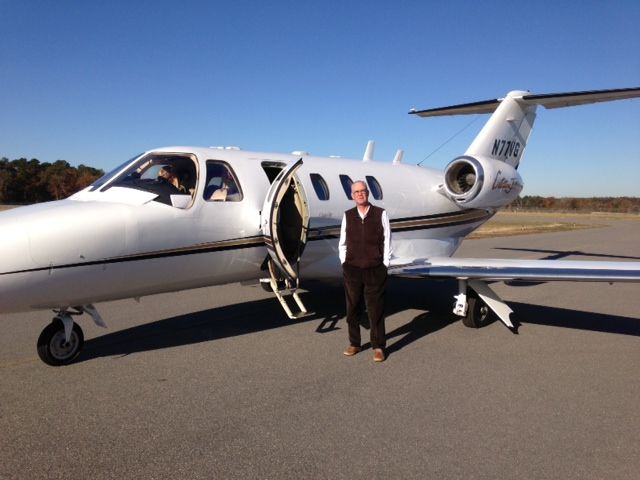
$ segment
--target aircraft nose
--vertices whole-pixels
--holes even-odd
[[[0,214],[0,233],[2,240],[2,249],[0,271],[5,272],[80,263],[118,255],[123,252],[125,245],[125,222],[122,209],[127,207],[62,200],[62,201],[19,208]]]
[[[0,250],[0,312],[22,311],[24,302],[24,294],[26,290],[26,273],[18,273],[31,270],[35,266],[29,251],[29,244],[27,231],[21,225],[0,219],[0,236],[2,243]]]
[[[84,285],[76,267],[92,264],[103,259],[121,255],[124,249],[126,227],[123,212],[128,207],[64,200],[17,208],[0,214],[0,312],[21,311],[37,306],[63,304],[69,293]]]
[[[34,267],[34,263],[29,251],[29,241],[27,231],[22,225],[11,223],[5,225],[0,221],[0,237],[2,240],[2,248],[0,248],[0,276],[12,272],[26,270]]]

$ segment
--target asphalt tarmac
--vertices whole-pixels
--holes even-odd
[[[99,329],[88,319],[80,319],[86,337],[85,349],[75,364],[58,368],[43,365],[35,351],[36,338],[52,316],[46,312],[6,315],[0,319],[0,479],[125,478],[166,479],[280,479],[284,478],[379,479],[637,479],[640,471],[640,286],[636,284],[545,283],[514,286],[494,284],[496,291],[508,301],[521,325],[517,336],[498,322],[478,330],[466,328],[450,312],[456,283],[393,279],[388,283],[388,361],[374,365],[370,348],[349,359],[341,354],[347,343],[342,287],[307,282],[302,297],[315,314],[298,322],[287,319],[274,298],[256,286],[230,285],[96,305],[110,329]],[[458,256],[521,258],[553,258],[640,261],[640,221],[607,219],[603,228],[466,241]]]

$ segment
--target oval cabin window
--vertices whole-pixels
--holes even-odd
[[[339,175],[340,180],[345,193],[348,199],[352,200],[351,191],[351,185],[354,183],[348,175],[340,174],[342,175]]]
[[[318,198],[323,201],[329,200],[330,194],[328,186],[326,182],[320,174],[315,173],[311,173],[310,177],[313,187]]]
[[[383,196],[382,189],[378,181],[372,176],[366,176],[367,184],[368,182],[369,189],[374,199],[378,200],[382,200]]]

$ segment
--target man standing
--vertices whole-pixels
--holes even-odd
[[[386,211],[369,203],[369,192],[365,181],[356,181],[351,186],[351,194],[356,206],[343,214],[339,247],[339,255],[343,270],[349,340],[349,345],[343,353],[347,356],[353,356],[361,351],[361,341],[359,320],[363,299],[367,310],[370,326],[370,338],[375,362],[385,361],[386,334],[384,320],[384,293],[391,252],[391,235],[388,217]]]

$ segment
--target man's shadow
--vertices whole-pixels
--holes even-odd
[[[422,280],[397,278],[390,282],[387,295],[387,302],[394,313],[405,311],[409,308],[423,310],[408,322],[394,329],[387,332],[387,346],[385,350],[388,357],[396,352],[428,335],[443,329],[459,320],[453,313],[454,296],[457,292],[457,282],[446,280]]]
[[[392,277],[387,282],[385,298],[385,318],[410,309],[426,310],[407,323],[387,333],[387,356],[429,334],[446,327],[458,319],[452,312],[453,297],[456,293],[457,283],[451,281],[421,280]],[[325,317],[316,329],[319,334],[341,329],[338,325],[342,319],[346,331],[344,291],[342,285],[337,284],[330,286],[318,285],[309,289],[313,293],[308,304],[314,308],[319,317]],[[364,307],[360,317],[360,326],[364,329],[361,333],[363,342],[362,349],[368,349],[372,347],[368,339],[369,321]],[[333,299],[332,305],[325,300],[329,298]],[[345,335],[344,342],[348,341]]]

